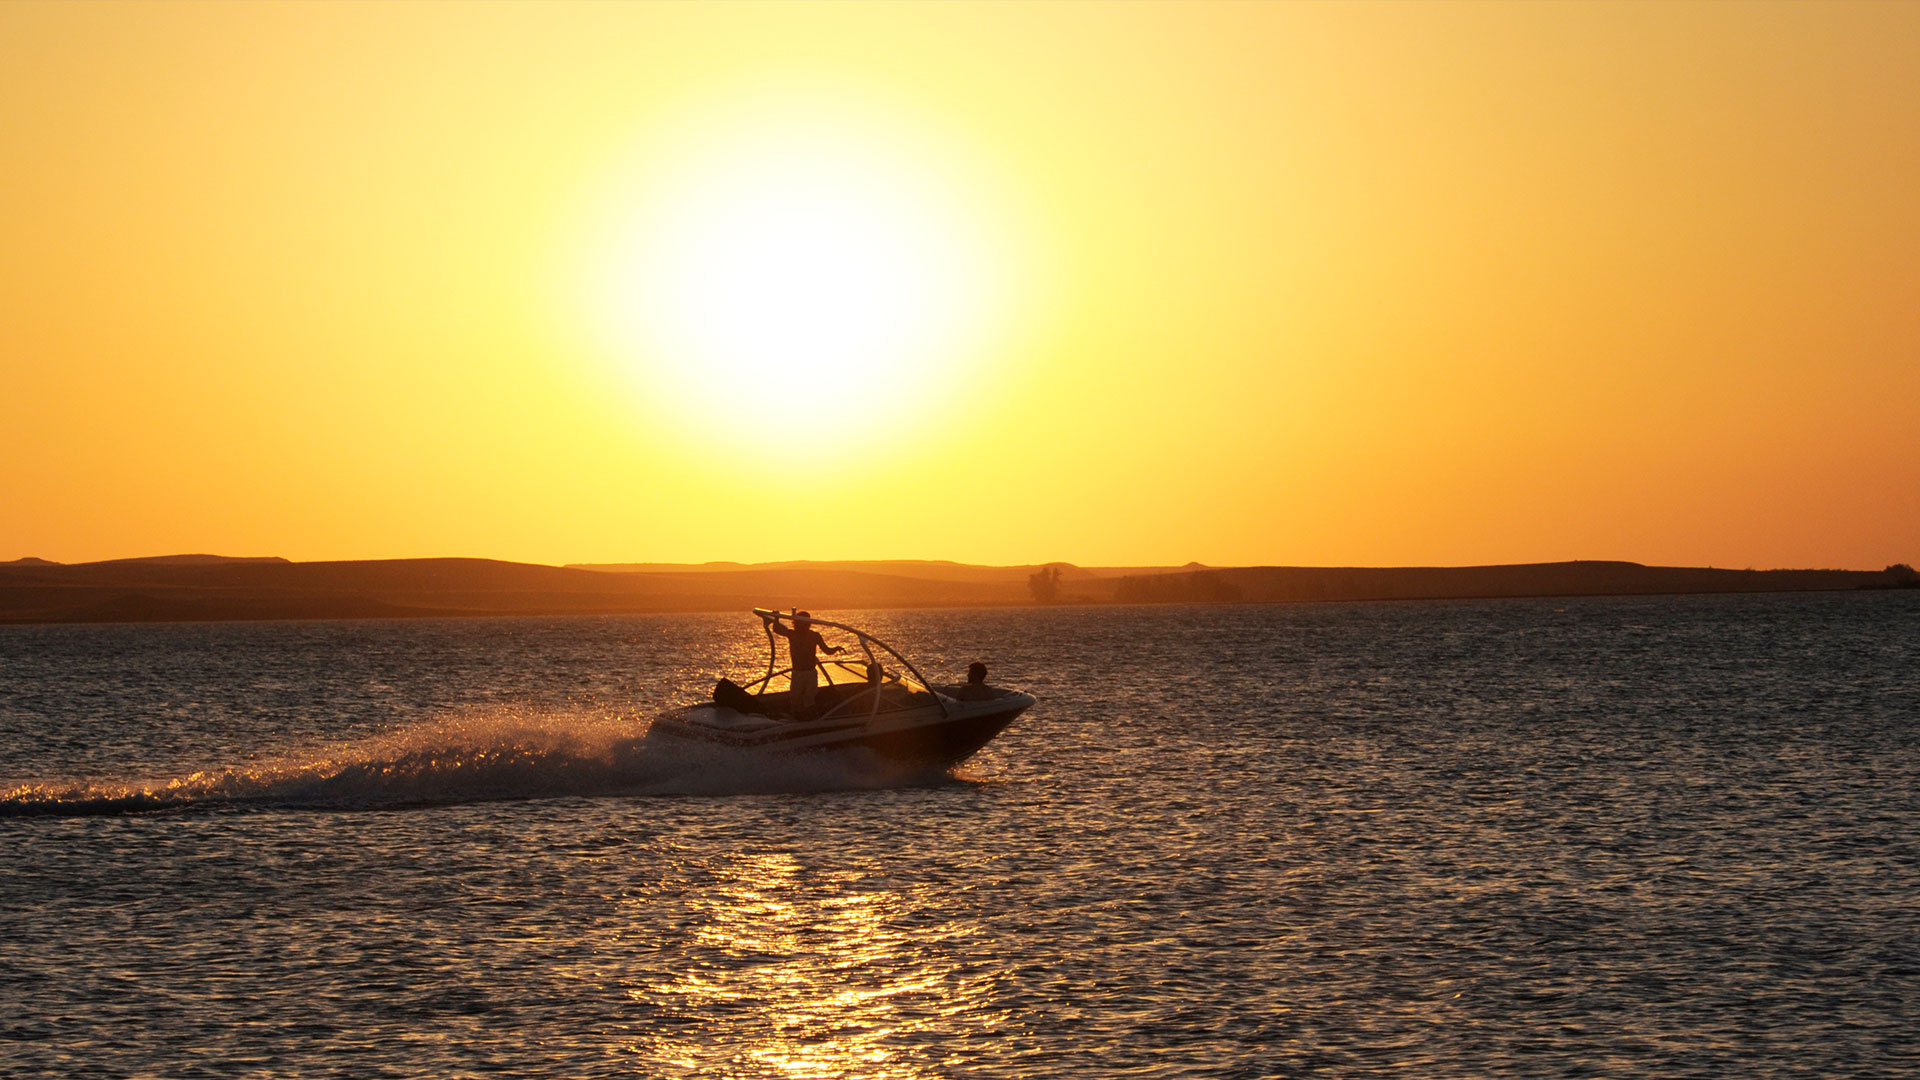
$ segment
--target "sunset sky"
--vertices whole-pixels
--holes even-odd
[[[937,558],[983,563],[1433,565],[1595,558],[1723,566],[1868,568],[1920,555],[1920,4],[273,4],[7,3],[0,19],[0,558],[94,559],[194,551],[314,559],[471,555],[541,562]]]

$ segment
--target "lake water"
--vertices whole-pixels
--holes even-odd
[[[0,1075],[11,1077],[687,1077],[1888,1076],[1920,1068],[1920,593],[1257,606],[846,613],[946,680],[977,658],[1041,703],[952,777],[892,777],[854,760],[751,764],[646,746],[639,719],[763,662],[759,622],[739,616],[0,628]]]

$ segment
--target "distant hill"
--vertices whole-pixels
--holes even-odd
[[[283,560],[224,560],[132,559],[69,565],[0,565],[0,622],[51,622],[336,618],[526,614],[576,614],[743,609],[773,602],[839,608],[1011,604],[1025,599],[1024,575],[997,583],[930,580],[848,569],[745,569],[722,574],[695,572],[618,573],[477,559],[447,559],[293,563]]]
[[[1041,566],[989,567],[937,561],[801,562],[757,564],[612,564],[560,567],[466,558],[318,562],[182,555],[65,565],[34,559],[0,564],[0,622],[107,622],[607,614],[744,609],[768,604],[827,610],[892,607],[1011,606],[1032,603],[1028,582]],[[1497,597],[1824,590],[1909,586],[1914,572],[1898,566],[1883,572],[1652,567],[1626,562],[1564,562],[1500,566],[1403,568],[1199,567],[1084,568],[1059,563],[1061,603],[1255,603]]]
[[[240,563],[289,563],[287,559],[275,556],[257,557],[237,557],[206,554],[181,554],[175,555],[142,557],[107,561],[114,564],[198,566]]]
[[[1113,583],[1113,595],[1100,597],[1119,602],[1292,602],[1598,595],[1626,595],[1837,590],[1882,586],[1888,573],[1835,570],[1739,570],[1653,566],[1617,561],[1575,561],[1571,562],[1464,567],[1352,568],[1256,567],[1215,569],[1149,577],[1122,577]]]

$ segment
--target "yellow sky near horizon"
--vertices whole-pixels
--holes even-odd
[[[0,558],[90,559],[192,551],[314,559],[470,555],[548,562],[939,558],[979,563],[1425,565],[1610,558],[1669,564],[1877,568],[1920,551],[1920,4],[720,4],[713,5],[11,4],[0,7]]]

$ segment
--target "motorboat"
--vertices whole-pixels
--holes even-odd
[[[974,755],[1037,701],[1031,694],[977,683],[933,686],[901,652],[868,632],[846,624],[789,612],[754,608],[767,634],[769,653],[765,675],[744,685],[723,677],[716,686],[713,699],[672,709],[653,720],[646,737],[765,752],[863,752],[913,768],[946,769]],[[816,689],[810,709],[795,699],[791,667],[780,667],[782,649],[776,635],[797,626],[841,631],[856,638],[858,649],[842,645],[839,653],[816,658]]]

